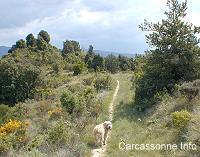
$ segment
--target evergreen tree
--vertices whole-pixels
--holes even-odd
[[[16,48],[26,48],[26,44],[25,40],[21,39],[17,41],[15,47]]]
[[[41,30],[38,35],[38,38],[41,38],[47,43],[51,42],[50,41],[50,35],[48,34],[49,33],[43,30]]]
[[[119,63],[118,58],[111,54],[112,55],[108,55],[105,59],[105,65],[106,69],[112,73],[116,73],[119,69]]]
[[[26,43],[28,47],[35,47],[36,45],[36,40],[32,33],[30,34],[26,37]]]
[[[104,58],[102,57],[98,54],[96,55],[95,55],[92,61],[92,68],[96,71],[100,71],[104,69]]]
[[[64,57],[71,53],[75,53],[77,56],[81,51],[81,50],[79,42],[71,40],[70,42],[70,40],[66,40],[63,44],[62,56],[64,56]]]
[[[167,18],[162,20],[162,21],[154,24],[150,23],[145,20],[143,24],[139,27],[144,31],[148,31],[152,32],[147,36],[146,34],[147,42],[150,46],[156,48],[148,53],[147,58],[147,62],[143,69],[143,75],[137,80],[136,85],[136,100],[140,102],[141,105],[141,101],[150,103],[150,101],[146,101],[146,99],[152,99],[156,93],[166,89],[170,92],[172,91],[175,84],[185,81],[190,81],[199,78],[199,67],[200,69],[198,58],[199,60],[199,50],[198,45],[199,41],[195,35],[200,32],[200,29],[192,24],[190,24],[184,20],[186,14],[187,6],[187,2],[178,3],[178,0],[168,0],[167,3],[169,10],[164,13]]]
[[[95,54],[93,51],[93,47],[94,46],[90,45],[88,51],[88,52],[85,57],[85,64],[86,64],[88,68],[92,68],[92,62],[94,58]]]

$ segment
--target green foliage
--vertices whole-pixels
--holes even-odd
[[[172,92],[175,85],[183,81],[190,81],[199,78],[199,67],[200,67],[198,59],[199,54],[199,50],[198,45],[199,41],[195,35],[199,33],[200,29],[184,21],[186,14],[187,4],[184,2],[180,3],[176,0],[168,0],[167,5],[170,10],[164,13],[168,17],[155,24],[149,23],[145,20],[143,25],[139,27],[144,30],[152,32],[146,36],[149,45],[155,47],[155,50],[149,51],[146,55],[147,60],[145,64],[142,69],[142,75],[136,82],[136,103],[139,105],[146,103],[146,105],[151,106],[154,102],[153,98],[156,93],[163,90],[165,88],[170,92]]]
[[[32,33],[28,35],[27,34],[26,41],[27,47],[35,47],[36,45],[36,40],[33,34]]]
[[[88,51],[89,54],[92,54],[93,52],[93,47],[94,46],[90,45]]]
[[[180,111],[179,111],[172,113],[172,121],[174,126],[178,128],[183,128],[187,126],[191,118],[191,114],[186,110],[182,110]]]
[[[78,102],[77,97],[73,95],[73,93],[69,91],[68,91],[64,93],[63,93],[60,99],[61,103],[61,104],[65,109],[66,107],[67,112],[70,114],[72,114],[74,112],[75,108],[78,104],[77,104]]]
[[[41,30],[38,35],[38,39],[41,38],[48,44],[50,41],[50,35],[48,34],[49,33],[43,30]]]
[[[8,105],[5,105],[1,104],[0,107],[0,118],[1,116],[0,121],[0,125],[4,123],[6,119],[6,115],[9,110],[9,109]]]
[[[15,47],[16,48],[26,48],[26,44],[25,40],[21,39],[17,41]]]
[[[93,46],[91,45],[90,44],[88,52],[85,56],[85,64],[86,64],[88,68],[92,68],[92,65],[95,54],[93,51]]]
[[[76,63],[78,64],[74,65],[73,70],[74,74],[73,72],[74,75],[78,75],[82,73],[84,69],[84,63],[83,62],[79,62],[81,63]]]
[[[94,55],[94,57],[92,61],[92,68],[96,71],[100,71],[104,69],[104,58],[102,57],[98,54],[96,55]]]
[[[63,44],[62,56],[65,57],[68,55],[66,54],[73,53],[79,54],[81,50],[80,48],[80,44],[76,41],[71,40],[70,42],[70,40],[66,40]]]
[[[61,72],[63,68],[62,65],[62,63],[54,63],[53,65],[52,63],[52,68],[55,73],[58,74],[60,73],[58,72]]]
[[[112,88],[113,80],[111,76],[109,75],[100,75],[102,76],[97,76],[97,77],[94,82],[94,87],[95,87],[97,91],[104,89],[111,89]]]
[[[9,107],[7,113],[6,112],[5,116],[3,120],[5,121],[3,121],[4,123],[10,120],[10,119],[21,120],[25,118],[28,118],[28,116],[30,112],[29,108],[25,104],[21,104],[19,103],[12,107]]]
[[[126,70],[131,69],[131,61],[129,61],[129,58],[124,56],[119,55],[118,57],[119,65],[120,69],[123,71],[128,71]]]
[[[69,133],[69,129],[63,122],[59,122],[49,130],[48,133],[47,141],[53,144],[67,144],[67,143],[69,140],[70,135]]]
[[[24,101],[25,99],[30,98],[32,97],[35,89],[38,85],[40,81],[40,70],[35,66],[31,64],[24,61],[19,62],[15,62],[12,58],[9,59],[1,60],[0,65],[0,102],[2,102],[14,104],[20,101]]]
[[[37,40],[37,46],[39,50],[43,51],[47,49],[48,48],[48,44],[47,43],[43,38],[39,36]]]
[[[105,66],[108,71],[112,73],[115,73],[119,71],[119,63],[118,58],[111,54],[112,55],[108,55],[105,59]]]

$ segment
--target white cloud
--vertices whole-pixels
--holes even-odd
[[[12,20],[12,16],[8,16],[9,18],[0,24],[0,45],[10,45],[20,38],[25,38],[26,34],[33,33],[36,35],[42,29],[46,30],[51,34],[52,40],[52,44],[61,47],[64,40],[69,39],[79,40],[83,46],[86,47],[90,44],[94,44],[95,48],[100,49],[121,51],[128,52],[141,52],[146,50],[145,38],[143,33],[139,30],[138,25],[142,23],[144,19],[155,22],[163,18],[163,11],[167,9],[165,0],[146,0],[142,1],[130,0],[125,1],[123,0],[81,0],[70,0],[66,1],[58,0],[55,1],[51,0],[46,7],[46,3],[37,0],[37,2],[29,1],[29,4],[23,5],[26,2],[23,0],[23,3],[18,3],[20,1],[14,0],[13,1],[21,5],[10,6],[14,8],[15,13],[20,15],[21,21]],[[199,10],[196,7],[200,2],[197,0],[190,2],[195,5],[189,5],[192,9],[188,15],[188,20],[191,20],[195,24],[200,24],[198,18],[200,14]],[[16,6],[20,6],[17,10]],[[6,22],[10,21],[10,23]]]

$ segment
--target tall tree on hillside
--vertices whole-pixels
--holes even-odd
[[[47,44],[48,43],[50,42],[50,36],[47,31],[41,30],[38,35],[38,38],[43,38],[44,42],[45,40]]]
[[[91,45],[89,45],[88,53],[91,54],[93,54],[93,49],[95,48]]]
[[[145,98],[152,98],[157,92],[161,91],[165,88],[169,91],[171,91],[176,83],[179,83],[183,81],[190,81],[199,78],[199,50],[198,45],[199,41],[195,35],[195,34],[200,33],[200,28],[186,22],[185,21],[186,12],[187,8],[187,1],[179,3],[178,0],[167,0],[167,7],[170,9],[164,13],[167,18],[162,20],[162,21],[154,24],[150,23],[145,20],[143,24],[139,27],[144,31],[150,31],[150,34],[146,35],[147,41],[148,44],[155,49],[149,52],[146,66],[144,66],[143,71],[143,75],[136,83],[136,99],[140,101],[145,101]]]
[[[108,55],[105,59],[105,65],[106,69],[112,73],[116,73],[119,69],[119,62],[117,57],[111,54],[112,55]]]
[[[26,39],[26,43],[28,47],[35,47],[36,45],[36,40],[33,34],[32,33],[28,35],[27,35]]]
[[[21,39],[17,41],[15,46],[17,47],[15,48],[26,48],[26,44],[25,40]]]
[[[43,51],[47,49],[48,48],[48,44],[47,43],[43,38],[39,36],[37,40],[37,46],[39,50]]]
[[[94,56],[92,63],[92,68],[96,71],[100,71],[104,69],[104,58],[102,57],[98,54]]]
[[[63,43],[63,47],[62,54],[64,56],[68,55],[66,54],[75,53],[77,56],[79,54],[81,50],[79,42],[71,40],[67,40]]]
[[[94,58],[95,54],[93,51],[93,47],[94,46],[90,45],[87,53],[85,57],[85,64],[86,64],[88,68],[92,68],[92,62]]]
[[[120,55],[118,57],[119,62],[119,66],[122,71],[126,71],[127,70],[131,67],[129,59],[130,58]]]

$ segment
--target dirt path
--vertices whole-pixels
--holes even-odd
[[[117,79],[117,86],[114,93],[112,100],[109,107],[109,121],[112,121],[113,115],[113,107],[114,101],[117,95],[119,88],[119,82]],[[106,149],[106,145],[103,146],[99,148],[97,148],[92,150],[92,157],[103,157],[105,155]],[[111,132],[109,132],[108,136],[108,140],[109,139]]]

